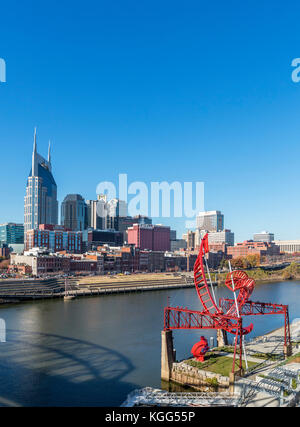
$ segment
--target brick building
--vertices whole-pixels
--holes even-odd
[[[86,241],[87,250],[92,250],[98,247],[99,246],[106,244],[112,246],[122,246],[123,244],[123,233],[119,231],[111,230],[88,230],[87,233],[87,243]],[[85,231],[84,234],[86,233]]]
[[[133,226],[128,228],[128,244],[134,244],[136,248],[144,250],[146,249],[154,251],[170,251],[170,227],[163,226],[159,225],[141,224],[134,224]]]
[[[14,265],[10,264],[8,267],[8,273],[14,273],[24,275],[28,274],[30,275],[32,274],[32,270],[31,266],[27,265]]]
[[[269,256],[275,255],[279,255],[280,251],[279,246],[273,243],[261,242],[256,242],[249,240],[250,241],[245,241],[241,243],[238,243],[234,246],[227,246],[227,254],[229,258],[244,257],[248,255],[257,254],[261,257],[262,256],[271,255]]]
[[[187,269],[187,256],[175,255],[167,254],[169,255],[165,256],[165,271],[186,271]]]
[[[9,269],[12,271],[15,269],[22,270],[24,266],[27,274],[30,270],[34,276],[38,276],[51,273],[68,273],[81,272],[99,273],[103,272],[103,256],[98,254],[94,255],[88,255],[60,254],[55,254],[45,249],[34,248],[32,250],[24,252],[25,255],[11,254],[11,261]]]
[[[224,243],[209,243],[209,248],[210,252],[223,252],[224,255],[228,254],[227,253],[227,245]]]
[[[33,248],[39,247],[46,248],[53,251],[53,252],[66,251],[74,253],[81,253],[83,248],[82,245],[82,231],[72,231],[66,230],[63,226],[55,225],[41,224],[38,229],[34,229],[26,231],[26,241],[25,250],[29,250]]]

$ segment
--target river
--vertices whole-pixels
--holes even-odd
[[[67,302],[57,299],[7,305],[0,307],[0,317],[5,320],[7,330],[6,343],[0,343],[0,405],[41,406],[117,406],[124,401],[128,393],[136,388],[147,386],[160,387],[160,342],[163,323],[163,310],[169,295],[171,305],[187,306],[192,309],[200,309],[195,289],[183,289],[105,296],[83,297]],[[257,284],[251,300],[289,304],[290,320],[300,317],[300,282],[296,281]],[[200,336],[200,331],[176,331],[173,336],[178,359],[190,356],[190,349]],[[283,315],[276,316],[258,316],[246,319],[254,323],[254,329],[250,336],[257,336],[283,325]],[[230,296],[230,291],[222,287],[217,290],[218,297]],[[207,331],[203,334],[208,338],[215,336],[214,331]]]

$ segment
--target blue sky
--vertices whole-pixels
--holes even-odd
[[[235,231],[237,241],[250,238],[254,232],[266,229],[275,233],[276,238],[300,238],[299,158],[300,122],[299,117],[300,85],[291,80],[291,61],[300,55],[299,2],[241,1],[126,1],[29,1],[13,1],[2,3],[0,18],[0,57],[5,59],[7,66],[7,83],[0,83],[0,127],[1,161],[0,221],[23,221],[23,199],[30,166],[34,125],[38,127],[38,148],[40,153],[46,155],[49,137],[52,142],[53,171],[58,187],[59,201],[68,193],[80,193],[86,198],[96,198],[95,188],[100,181],[117,181],[118,173],[128,173],[128,181],[205,181],[205,209],[210,210],[219,209],[225,214],[225,226]],[[164,219],[160,221],[176,227],[180,235],[184,230],[184,221]]]

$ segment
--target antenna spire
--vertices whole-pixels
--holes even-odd
[[[34,141],[32,157],[32,176],[36,176],[37,174],[37,169],[38,165],[37,158],[37,151],[36,134],[36,128],[35,126],[34,133]]]
[[[34,129],[34,139],[33,152],[36,152],[37,151],[36,136],[36,126]]]
[[[49,139],[48,152],[48,163],[51,163],[51,143]]]

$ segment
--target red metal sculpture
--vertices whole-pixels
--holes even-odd
[[[209,251],[208,238],[208,234],[206,234],[201,242],[199,253],[194,266],[194,281],[197,293],[203,307],[202,311],[191,310],[181,307],[166,307],[164,314],[164,330],[181,329],[220,329],[235,335],[235,342],[232,373],[235,371],[235,363],[237,351],[237,346],[239,341],[239,369],[242,370],[242,349],[243,341],[242,337],[252,331],[253,327],[252,323],[245,328],[242,324],[242,317],[248,315],[284,314],[285,318],[285,347],[290,346],[290,332],[289,323],[288,306],[276,304],[255,302],[250,301],[249,298],[254,289],[255,283],[245,272],[239,270],[228,273],[224,284],[234,293],[234,299],[220,299],[219,304],[217,303],[214,292],[206,259],[206,255]],[[206,354],[198,353],[202,339],[199,343],[195,344],[192,351],[196,358]],[[207,276],[210,282],[210,286],[208,285]],[[205,273],[204,262],[206,267]]]
[[[200,341],[193,345],[191,352],[196,359],[197,361],[204,362],[204,357],[209,348],[207,340],[204,336],[201,336],[201,337]]]

